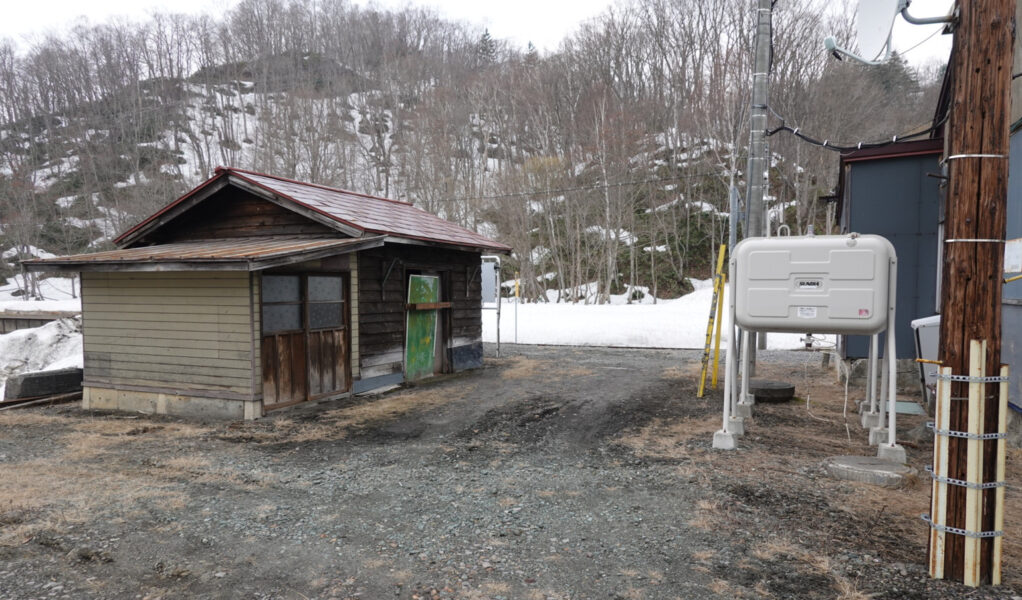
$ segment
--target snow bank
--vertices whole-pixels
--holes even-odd
[[[572,304],[522,304],[517,307],[517,338],[519,343],[528,344],[665,348],[703,348],[712,294],[712,287],[706,286],[676,300],[661,300],[656,304],[612,304],[594,305]],[[506,301],[502,307],[500,330],[502,342],[511,343],[515,341],[516,312],[514,304]],[[769,349],[793,349],[802,347],[801,334],[775,334],[768,334]],[[496,342],[496,310],[483,310],[483,341]]]
[[[3,395],[6,381],[9,377],[23,373],[82,367],[83,363],[83,350],[80,318],[68,318],[54,321],[38,328],[18,330],[7,334],[0,335],[0,399]]]

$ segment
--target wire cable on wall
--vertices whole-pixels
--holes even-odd
[[[810,144],[830,150],[845,153],[865,149],[878,148],[893,144],[899,141],[907,141],[928,135],[940,129],[947,119],[947,115],[938,122],[927,129],[902,135],[895,135],[889,140],[862,142],[849,144],[843,143],[833,143],[828,139],[821,140],[800,132],[800,128],[787,126],[781,116],[768,107],[771,113],[781,121],[781,125],[773,129],[768,129],[765,136],[769,137],[784,130]]]

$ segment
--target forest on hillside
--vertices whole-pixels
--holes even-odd
[[[217,165],[228,165],[403,200],[514,246],[507,270],[521,272],[523,295],[534,300],[599,301],[637,284],[664,298],[686,292],[688,277],[707,278],[716,246],[727,238],[729,188],[744,192],[754,33],[753,3],[724,0],[630,0],[584,24],[550,53],[516,47],[468,24],[444,20],[433,10],[414,8],[397,11],[358,7],[343,0],[244,0],[220,17],[156,14],[147,21],[82,25],[24,46],[0,40],[0,253],[0,277],[13,273],[17,259],[44,251],[61,255],[110,247],[114,235],[210,176]],[[930,127],[942,69],[918,72],[897,56],[882,67],[865,67],[829,58],[820,41],[828,32],[848,47],[855,17],[848,3],[809,0],[781,0],[775,3],[770,105],[772,128],[783,123],[835,144],[885,139]],[[837,179],[837,155],[780,132],[770,138],[769,202],[774,230],[783,223],[795,234],[828,228],[827,203]]]

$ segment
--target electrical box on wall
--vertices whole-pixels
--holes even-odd
[[[886,328],[890,303],[894,303],[889,281],[895,252],[891,243],[881,236],[851,234],[836,236],[749,238],[736,245],[733,255],[734,267],[735,318],[738,325],[747,330],[768,332],[874,334]]]

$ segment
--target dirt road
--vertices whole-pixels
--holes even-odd
[[[798,402],[758,406],[737,452],[710,450],[711,433],[719,427],[720,391],[695,399],[696,352],[518,347],[477,371],[379,395],[284,412],[254,423],[206,423],[154,416],[92,413],[70,406],[0,412],[0,598],[458,598],[527,599],[636,598],[1009,598],[1022,595],[1019,493],[1010,491],[1006,570],[1009,586],[977,592],[925,577],[925,526],[917,516],[928,508],[925,481],[898,492],[831,480],[820,469],[821,459],[838,454],[873,454],[853,418],[847,428],[842,417],[843,391],[814,354],[768,352],[761,356],[765,373],[797,384]],[[932,447],[924,440],[908,448],[910,462],[922,471]],[[1021,455],[1016,450],[1010,457],[1009,478],[1018,481]],[[923,420],[904,419],[904,431]]]

